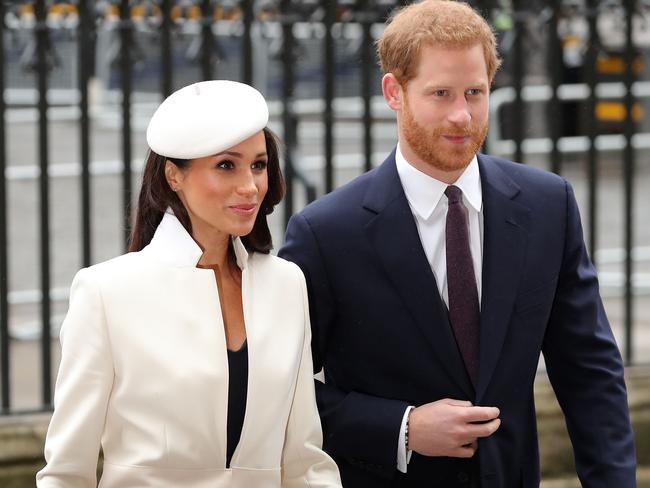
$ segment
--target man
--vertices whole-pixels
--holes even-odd
[[[557,175],[477,153],[487,132],[489,87],[499,64],[493,33],[483,19],[467,4],[438,0],[426,0],[398,11],[378,42],[384,98],[397,117],[399,143],[380,167],[313,203],[291,219],[280,255],[297,263],[305,273],[309,291],[315,370],[324,369],[325,382],[317,384],[317,398],[324,431],[324,447],[339,463],[344,487],[538,487],[540,479],[533,387],[540,352],[544,353],[548,373],[563,410],[574,448],[578,474],[584,487],[623,488],[635,487],[635,455],[620,356],[599,297],[597,276],[585,250],[577,206],[571,187]]]

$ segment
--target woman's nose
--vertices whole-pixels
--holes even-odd
[[[244,175],[238,185],[237,190],[239,194],[245,195],[249,195],[256,194],[258,190],[255,183],[255,179],[253,175],[248,173]]]

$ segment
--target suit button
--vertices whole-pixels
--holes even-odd
[[[467,483],[469,480],[469,475],[465,472],[461,471],[457,473],[457,480],[461,483]]]

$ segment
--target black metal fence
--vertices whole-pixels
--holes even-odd
[[[276,114],[286,148],[283,165],[288,188],[282,219],[286,222],[298,203],[333,189],[336,183],[336,125],[346,118],[362,124],[362,160],[358,172],[372,168],[380,141],[373,130],[393,118],[375,107],[380,88],[373,43],[390,11],[402,2],[386,0],[279,0],[89,1],[59,2],[41,0],[28,2],[0,1],[0,155],[0,414],[26,410],[12,405],[12,339],[10,333],[10,262],[8,210],[13,202],[8,196],[9,146],[33,145],[35,141],[7,140],[7,116],[14,110],[30,107],[37,110],[36,160],[38,185],[40,324],[40,402],[34,409],[50,409],[52,402],[52,300],[50,130],[52,107],[74,107],[78,144],[77,155],[79,207],[67,215],[80,220],[80,267],[93,263],[93,205],[92,180],[93,118],[89,90],[92,80],[101,79],[105,88],[118,94],[121,158],[120,208],[124,243],[130,228],[133,193],[133,125],[135,97],[150,94],[149,100],[159,100],[181,85],[202,79],[231,78],[257,85],[279,108]],[[560,1],[488,0],[472,2],[495,26],[505,63],[495,82],[491,131],[485,149],[508,154],[519,162],[546,154],[550,169],[559,173],[579,155],[586,165],[586,232],[592,257],[599,248],[599,165],[604,157],[619,158],[623,176],[623,263],[622,278],[624,353],[627,364],[633,363],[635,277],[635,184],[638,152],[650,147],[645,129],[644,103],[650,92],[644,81],[645,22],[650,22],[649,2],[627,1]],[[305,117],[317,118],[321,125],[322,168],[314,177],[301,166],[298,153],[300,125]],[[337,109],[337,99],[353,99],[359,109],[350,113]],[[307,115],[297,109],[299,101],[318,100],[317,110]]]

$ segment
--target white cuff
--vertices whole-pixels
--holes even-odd
[[[398,440],[397,463],[397,468],[400,472],[405,473],[407,472],[407,466],[409,462],[411,457],[412,451],[406,449],[405,440],[406,426],[408,418],[410,411],[415,408],[413,406],[409,406],[405,411],[402,421]]]

